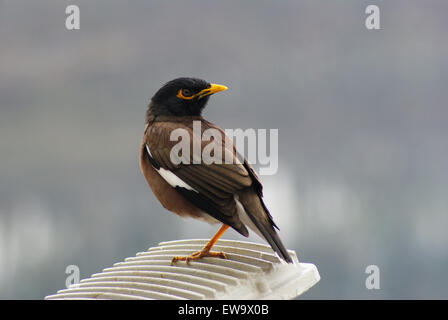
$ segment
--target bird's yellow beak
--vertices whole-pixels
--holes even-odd
[[[213,94],[217,92],[223,91],[228,89],[227,87],[222,85],[216,84],[210,84],[210,87],[209,87],[198,92],[193,95],[189,96],[184,96],[182,92],[182,89],[179,90],[176,96],[179,98],[186,100],[191,100],[197,97],[199,99],[200,99],[206,96]]]
[[[228,89],[226,86],[217,84],[211,84],[209,88],[200,91],[200,92],[196,94],[198,97],[200,99],[204,97],[218,92],[227,90]]]

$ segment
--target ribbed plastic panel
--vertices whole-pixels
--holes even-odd
[[[286,264],[278,258],[269,246],[256,243],[228,240],[219,240],[213,247],[212,251],[222,251],[226,253],[227,259],[214,258],[203,258],[199,260],[191,261],[189,265],[182,261],[178,261],[174,266],[169,265],[174,256],[188,255],[203,248],[208,240],[203,239],[170,241],[160,243],[158,247],[149,248],[147,252],[140,252],[134,257],[128,258],[123,262],[116,263],[113,267],[104,269],[101,273],[93,274],[91,278],[85,279],[67,289],[59,290],[56,294],[47,296],[45,299],[206,299],[293,299],[310,288],[320,280],[317,268],[312,264],[299,262],[294,251],[289,251],[294,261],[294,264]]]

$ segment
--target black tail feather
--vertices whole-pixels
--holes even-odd
[[[288,263],[294,263],[290,255],[285,247],[282,242],[274,228],[271,226],[266,226],[258,221],[250,213],[249,216],[255,225],[269,244],[272,248],[282,259]]]

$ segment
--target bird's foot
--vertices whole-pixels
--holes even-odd
[[[186,261],[187,265],[191,261],[197,260],[202,258],[205,257],[216,257],[224,259],[228,258],[224,252],[216,252],[204,250],[196,252],[195,252],[188,256],[174,256],[171,262],[171,265],[173,265],[178,261]]]

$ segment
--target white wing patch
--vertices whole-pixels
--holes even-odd
[[[198,191],[196,190],[181,179],[172,172],[163,168],[158,168],[160,169],[154,168],[160,175],[164,180],[174,188],[176,187],[180,187],[184,188],[188,190],[194,191],[198,193]],[[149,149],[148,145],[146,145],[146,149],[149,155],[152,157],[152,155]]]
[[[197,192],[197,191],[173,173],[170,171],[163,168],[159,168],[161,169],[157,170],[158,172],[164,179],[166,181],[173,187],[180,187]]]

